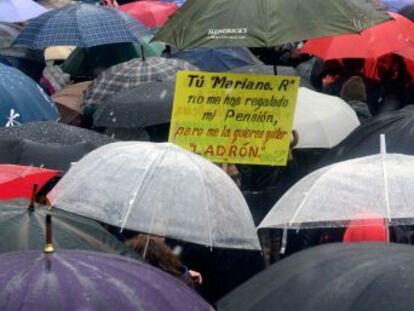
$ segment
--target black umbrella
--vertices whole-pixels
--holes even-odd
[[[41,143],[55,143],[65,145],[70,145],[82,142],[87,142],[97,147],[113,142],[114,142],[114,139],[90,130],[64,124],[53,122],[42,122],[34,122],[23,124],[24,125],[5,128],[0,128],[0,138],[17,138],[26,139]]]
[[[261,75],[275,75],[274,66],[261,64],[254,65],[250,65],[236,68],[230,71],[234,73],[249,73]],[[295,68],[288,66],[276,66],[277,75],[288,76],[299,76],[299,74]],[[305,79],[301,78],[300,82],[300,86],[310,88],[308,89],[313,89],[312,85]]]
[[[31,208],[28,200],[17,200],[13,201],[6,201],[0,202],[0,253],[7,252],[25,250],[38,250],[44,247],[45,221],[46,215],[52,215],[53,221],[53,243],[56,248],[92,250],[97,251],[120,254],[135,258],[139,258],[137,254],[127,247],[108,232],[98,223],[92,220],[66,212],[37,204]]]
[[[218,302],[219,311],[235,310],[240,311],[250,310],[261,311],[291,310],[312,311],[368,311],[372,310],[381,311],[389,311],[410,310],[414,305],[414,283],[411,276],[414,272],[414,247],[407,245],[380,243],[363,243],[347,244],[339,243],[312,248],[293,255],[275,264],[239,287]]]
[[[411,20],[412,21],[414,21],[414,5],[408,5],[404,7],[398,12],[398,13],[403,16]]]
[[[72,162],[75,162],[79,160],[85,155],[96,148],[93,144],[86,142],[80,142],[72,145],[50,144],[44,144],[25,139],[4,138],[0,138],[0,163],[26,165],[53,169],[65,171],[69,169]]]
[[[381,114],[361,125],[357,128],[342,142],[331,150],[322,161],[321,165],[325,165],[345,160],[376,154],[380,152],[380,134],[385,134],[386,138],[386,142],[387,152],[414,155],[414,142],[413,138],[414,132],[414,106],[410,105],[404,108],[399,110]]]
[[[117,128],[141,128],[170,122],[174,97],[175,81],[157,81],[155,82],[146,82],[131,90],[126,92],[122,92],[108,98],[103,101],[102,105],[98,105],[98,108],[94,114],[94,127]]]

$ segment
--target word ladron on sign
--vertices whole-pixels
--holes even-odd
[[[213,89],[218,88],[230,89],[251,90],[267,90],[272,91],[274,90],[270,82],[258,81],[253,81],[246,78],[240,80],[236,80],[230,79],[224,76],[211,76],[211,86]],[[188,76],[189,80],[188,87],[196,87],[200,88],[204,87],[205,83],[205,76],[193,74]],[[292,81],[285,79],[280,82],[278,88],[277,86],[278,91],[287,91],[289,84],[292,84]]]

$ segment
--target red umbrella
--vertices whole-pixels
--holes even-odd
[[[167,3],[156,1],[138,1],[119,6],[119,9],[133,16],[141,22],[147,27],[153,28],[151,27],[161,26],[168,20],[169,16],[175,12],[179,8],[176,3]]]
[[[38,189],[40,189],[52,178],[60,174],[60,171],[53,170],[35,167],[15,165],[0,164],[0,200],[5,200],[15,198],[25,198],[30,199],[32,195],[34,184],[38,184]]]
[[[389,13],[394,19],[390,21],[371,27],[358,34],[349,34],[332,36],[308,40],[301,49],[301,52],[315,55],[325,60],[331,59],[352,58],[376,58],[389,53],[397,53],[401,50],[405,51],[403,56],[409,56],[414,60],[414,23],[408,19],[396,13]]]

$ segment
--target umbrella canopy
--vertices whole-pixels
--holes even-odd
[[[354,110],[344,101],[340,98],[335,96],[330,96],[301,87],[298,93],[293,128],[298,132],[299,140],[295,148],[301,149],[304,148],[331,148],[337,145],[343,140],[356,128],[360,125],[358,118]]]
[[[23,45],[38,49],[43,49],[50,46],[71,45],[82,47],[89,47],[106,44],[126,42],[139,42],[140,36],[152,34],[145,27],[129,15],[118,10],[92,5],[84,4],[80,3],[66,6],[46,13],[30,21],[14,42],[15,45]]]
[[[97,109],[93,116],[95,127],[116,128],[142,128],[154,125],[169,123],[171,118],[174,95],[175,83],[172,79],[168,81],[163,81],[147,82],[129,91],[125,92],[119,93],[104,100],[102,104]]]
[[[45,144],[52,143],[66,145],[71,145],[83,142],[87,142],[97,147],[114,142],[114,139],[93,131],[77,127],[54,122],[32,122],[16,127],[4,128],[0,128],[0,139],[4,138],[13,139],[26,139]]]
[[[370,0],[359,1],[355,0],[347,0],[333,1],[317,0],[304,2],[300,0],[261,0],[253,1],[249,0],[233,1],[212,0],[206,1],[188,0],[182,8],[156,33],[154,40],[161,41],[181,49],[204,46],[205,47],[270,47],[292,42],[318,37],[344,33],[358,33],[366,28],[390,19],[381,6]]]
[[[301,52],[311,54],[319,57],[325,60],[345,58],[377,58],[386,54],[393,53],[398,53],[399,50],[406,49],[411,49],[411,59],[414,59],[414,23],[408,19],[396,13],[389,13],[393,18],[393,20],[371,27],[363,31],[359,34],[351,34],[332,36],[308,40],[301,49]]]
[[[52,47],[46,48],[44,55],[46,61],[62,60],[66,60],[76,47],[72,46],[54,46]]]
[[[231,72],[240,73],[248,73],[266,75],[275,75],[274,66],[262,64],[257,64],[253,65],[249,65],[235,68],[229,71]],[[299,76],[298,71],[294,67],[286,66],[276,66],[276,70],[278,75],[289,76]],[[311,83],[305,79],[301,77],[300,82],[300,86],[305,87],[309,89],[313,89]]]
[[[51,215],[53,222],[53,243],[56,249],[76,249],[91,250],[124,255],[134,258],[140,257],[136,253],[114,237],[95,221],[46,206],[35,204],[33,209],[29,207],[30,202],[26,200],[17,200],[0,202],[0,234],[2,243],[0,243],[0,253],[27,250],[41,250],[45,242],[44,235],[46,226],[45,221],[46,215]]]
[[[304,177],[284,194],[262,221],[258,228],[299,228],[340,227],[347,226],[349,221],[353,219],[372,219],[373,214],[386,219],[393,225],[414,223],[414,213],[411,207],[413,193],[412,188],[414,184],[414,157],[398,154],[379,154],[371,156],[340,162],[320,169]]]
[[[414,155],[414,145],[412,137],[414,130],[414,106],[410,105],[402,109],[381,114],[363,124],[346,138],[344,141],[334,148],[324,159],[322,163],[329,164],[341,161],[375,154],[379,152],[380,148],[380,134],[385,134],[387,142],[387,150],[392,153],[398,153],[410,155]]]
[[[128,61],[139,56],[138,52],[134,45],[130,42],[122,43],[103,45],[93,47],[85,49],[86,48],[77,48],[61,66],[62,70],[66,73],[70,74],[72,77],[92,79],[96,76],[95,71],[106,69],[114,65]]]
[[[2,290],[0,297],[0,308],[5,311],[26,308],[33,310],[111,310],[158,311],[212,311],[211,307],[193,290],[173,277],[151,266],[136,260],[120,256],[86,251],[66,250],[61,250],[51,254],[45,254],[38,251],[31,251],[7,253],[0,256],[0,286]]]
[[[176,3],[180,8],[183,4],[184,4],[186,0],[161,0],[161,2],[171,3],[172,2]]]
[[[0,127],[11,127],[25,123],[35,121],[40,121],[57,120],[59,117],[58,111],[55,105],[44,92],[39,85],[20,71],[10,66],[0,64],[0,102],[3,102],[0,106]]]
[[[260,249],[259,243],[250,211],[239,189],[226,173],[217,166],[199,156],[168,143],[123,142],[108,145],[98,149],[85,157],[70,169],[48,196],[51,202],[59,208],[102,221],[119,227],[215,247],[250,249]]]
[[[83,103],[83,107],[91,105],[98,104],[107,97],[119,92],[124,92],[139,86],[142,82],[156,81],[175,80],[176,74],[179,70],[198,70],[198,68],[183,60],[153,57],[144,61],[136,59],[117,65],[111,67],[98,76],[86,90]]]
[[[8,138],[0,138],[0,163],[5,163],[27,165],[65,171],[69,169],[72,163],[78,161],[85,155],[96,148],[93,144],[86,142],[81,142],[69,145],[57,144],[48,144],[40,143],[25,139]]]
[[[414,4],[414,0],[380,0],[387,8],[389,11],[396,12],[400,11],[400,10],[409,5],[410,5]]]
[[[410,294],[414,288],[410,276],[413,271],[414,248],[410,245],[379,243],[361,243],[345,244],[339,243],[315,247],[295,254],[273,265],[232,292],[218,302],[218,311],[236,310],[241,311],[276,311],[280,310],[287,311],[299,310],[303,311],[326,310],[349,311],[377,310],[386,311],[401,311],[414,304],[414,297]]]
[[[174,51],[171,55],[171,57],[185,60],[204,71],[217,72],[228,71],[234,68],[258,64],[263,64],[246,48],[224,48],[220,49],[200,48],[194,48],[196,49],[191,49],[179,51],[180,50]]]
[[[165,3],[157,1],[138,1],[136,2],[128,3],[120,6],[119,9],[133,16],[147,27],[151,28],[164,25],[164,23],[168,20],[169,16],[175,12],[179,8],[177,4],[173,2],[171,3]]]
[[[54,177],[58,176],[61,172],[48,169],[16,165],[0,164],[0,200],[10,199],[22,197],[31,199],[34,185],[37,184],[40,189],[50,180]]]
[[[55,93],[52,97],[52,99],[56,104],[60,114],[61,118],[60,122],[67,124],[80,125],[81,121],[81,104],[83,93],[89,85],[90,85],[91,81],[84,82],[73,84],[67,87],[62,90]]]
[[[37,17],[42,14],[47,12],[48,10],[35,2],[31,0],[2,0],[0,3],[0,21],[3,22],[15,23],[20,22],[24,22],[30,19]]]

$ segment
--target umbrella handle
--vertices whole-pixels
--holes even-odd
[[[38,185],[36,184],[34,184],[33,187],[33,189],[30,203],[28,208],[30,212],[31,211],[34,211],[35,207],[35,203],[37,192]]]
[[[52,234],[52,216],[49,214],[47,214],[46,217],[46,242],[44,248],[44,253],[47,254],[53,253],[55,250],[53,243]]]

